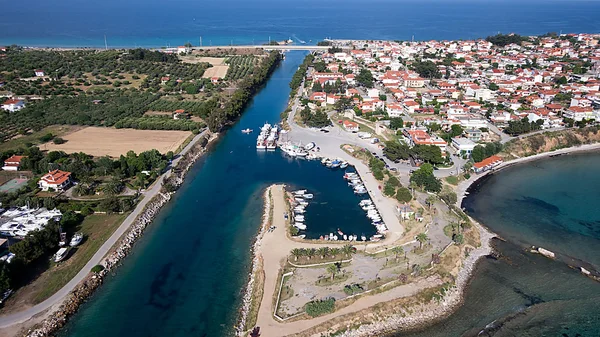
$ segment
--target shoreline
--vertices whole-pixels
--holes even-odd
[[[467,196],[470,189],[478,184],[478,182],[482,181],[491,174],[494,174],[508,168],[521,164],[533,161],[550,158],[556,156],[567,155],[573,153],[580,153],[596,151],[600,151],[600,143],[594,143],[590,144],[586,144],[545,152],[530,156],[518,158],[508,161],[502,163],[492,170],[487,171],[481,174],[474,174],[471,178],[460,183],[457,187],[457,201],[455,205],[461,209],[464,200]]]
[[[219,134],[209,134],[207,139],[204,134],[200,134],[196,140],[191,142],[187,151],[181,153],[179,159],[171,169],[163,174],[154,184],[160,184],[161,188],[164,182],[170,181],[177,189],[171,192],[164,192],[160,191],[144,205],[140,214],[136,216],[134,223],[130,225],[99,263],[105,268],[96,274],[88,271],[86,277],[58,303],[42,314],[47,317],[24,333],[20,333],[20,335],[31,337],[51,336],[61,329],[78,310],[79,306],[87,301],[87,300],[103,282],[104,278],[117,267],[121,265],[122,260],[128,256],[136,241],[142,236],[146,229],[153,221],[164,205],[168,203],[184,181],[186,175],[193,166],[207,151],[208,146],[218,138]],[[207,142],[199,142],[204,138]],[[179,167],[180,161],[183,167]]]

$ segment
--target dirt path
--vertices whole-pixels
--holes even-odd
[[[277,281],[278,273],[291,249],[298,248],[318,247],[323,245],[293,241],[287,238],[286,233],[287,224],[284,215],[286,211],[284,185],[274,185],[270,187],[273,206],[273,224],[277,228],[272,232],[265,232],[261,245],[257,252],[263,259],[263,268],[265,273],[264,288],[264,293],[258,314],[257,324],[260,328],[261,335],[266,337],[275,336],[282,336],[300,332],[339,316],[365,309],[382,302],[386,302],[398,298],[411,296],[426,288],[440,284],[439,279],[428,279],[397,287],[382,293],[361,298],[351,305],[331,314],[308,320],[304,320],[288,323],[279,322],[273,316],[273,299],[279,288]],[[371,246],[382,245],[378,243]]]

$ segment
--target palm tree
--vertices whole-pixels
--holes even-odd
[[[332,257],[335,257],[340,254],[340,249],[336,247],[332,248],[331,248],[329,252]]]
[[[347,244],[342,247],[341,251],[348,257],[353,253],[354,253],[354,248],[351,244]]]
[[[323,258],[328,255],[329,251],[329,247],[319,247],[321,248],[317,249],[317,254],[320,255],[321,259],[325,259]]]
[[[308,260],[309,260],[316,255],[316,249],[314,248],[310,248],[305,250],[305,254],[308,258]]]
[[[398,259],[398,255],[400,255],[404,254],[404,250],[402,246],[397,246],[392,248],[392,251],[395,255],[396,262]]]
[[[303,255],[303,250],[298,248],[294,248],[291,252],[295,259],[295,261],[297,261],[299,257]]]
[[[328,271],[331,275],[331,279],[333,282],[335,275],[336,275],[338,271],[338,267],[337,264],[332,264],[327,267],[327,273]]]
[[[435,202],[437,200],[436,196],[432,195],[431,195],[427,197],[426,202],[428,206],[429,209],[431,209],[431,207]]]
[[[416,240],[420,243],[420,248],[422,248],[423,243],[427,241],[429,239],[426,233],[421,233],[416,236]]]

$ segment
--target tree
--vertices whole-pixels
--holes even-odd
[[[437,146],[431,145],[417,145],[412,148],[412,153],[417,157],[427,163],[436,164],[440,164],[444,161],[441,153],[441,149]]]
[[[423,243],[427,242],[429,239],[426,233],[421,233],[416,236],[416,239],[419,243],[420,244],[420,248],[422,248]]]
[[[395,193],[395,187],[393,186],[388,182],[386,182],[384,186],[384,187],[383,191],[384,195],[392,197]]]
[[[433,175],[433,166],[427,163],[423,163],[421,167],[412,174],[410,178],[410,181],[420,187],[423,187],[426,191],[433,192],[440,192],[442,187],[441,181]]]
[[[347,257],[351,257],[349,256],[354,253],[354,248],[351,244],[347,244],[342,247],[342,251]]]
[[[370,70],[363,68],[362,68],[359,73],[356,77],[356,81],[360,84],[368,88],[372,88],[373,86],[373,76]]]
[[[499,86],[495,83],[491,82],[493,83],[490,83],[488,87],[489,87],[490,90],[495,91],[499,90]]]
[[[390,129],[395,130],[397,130],[403,128],[403,123],[404,125],[403,119],[399,117],[394,117],[396,118],[390,118]]]
[[[402,203],[406,203],[412,200],[412,196],[410,191],[406,188],[405,187],[401,187],[397,190],[396,195],[396,199],[400,202]]]
[[[455,124],[451,126],[450,136],[451,138],[456,137],[462,135],[463,131],[464,131],[462,126],[457,124]]]
[[[404,250],[402,246],[397,246],[392,248],[392,251],[395,255],[396,262],[398,260],[398,256],[404,254]]]
[[[332,264],[330,264],[327,268],[327,272],[331,274],[331,280],[333,281],[335,277],[339,270],[338,264],[336,263]]]
[[[384,155],[388,158],[393,161],[400,159],[404,160],[409,158],[410,152],[408,145],[401,143],[397,141],[385,141],[385,147],[383,151]]]
[[[299,257],[303,256],[304,255],[304,251],[303,250],[298,248],[293,248],[291,252],[292,256],[294,256],[295,261],[297,261]]]
[[[425,78],[431,79],[434,78],[441,78],[442,76],[436,64],[431,61],[427,60],[429,61],[417,61],[412,64],[412,69],[417,72],[421,76]]]
[[[310,248],[305,250],[305,255],[307,256],[308,260],[309,260],[316,255],[316,249],[314,248]]]
[[[390,176],[387,182],[389,184],[394,187],[396,187],[400,186],[400,181],[394,176]]]
[[[555,79],[555,83],[559,85],[566,85],[568,82],[567,78],[565,76],[561,76],[561,77]]]
[[[428,196],[426,200],[426,204],[427,204],[429,209],[431,209],[431,207],[436,201],[437,200],[436,196],[432,195]]]
[[[329,249],[330,256],[335,257],[340,254],[340,249],[336,247]]]
[[[323,91],[323,87],[321,85],[319,81],[315,81],[312,87],[312,91],[315,92],[321,92]]]
[[[325,259],[323,258],[328,255],[329,251],[329,247],[321,247],[317,249],[317,254],[320,255],[321,259]]]

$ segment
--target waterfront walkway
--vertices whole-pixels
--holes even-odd
[[[263,269],[265,276],[263,287],[264,291],[260,306],[256,325],[260,328],[261,336],[283,336],[300,332],[343,315],[362,310],[377,304],[398,298],[411,296],[426,288],[437,285],[441,282],[437,279],[428,279],[396,287],[388,291],[373,295],[359,298],[351,305],[333,313],[308,320],[303,320],[287,323],[278,321],[273,317],[274,309],[273,297],[277,294],[279,285],[277,281],[279,270],[285,265],[287,257],[293,248],[316,248],[323,247],[323,244],[291,241],[287,236],[287,224],[284,216],[286,210],[284,185],[274,185],[270,187],[273,209],[273,220],[272,224],[276,227],[274,231],[264,233],[261,244],[257,253],[263,258]],[[384,245],[384,241],[368,245],[372,248]],[[385,240],[388,244],[391,240]]]
[[[157,179],[150,189],[143,193],[143,199],[138,203],[136,207],[111,236],[98,250],[83,268],[79,272],[76,276],[72,279],[62,288],[49,298],[38,304],[22,311],[0,317],[0,329],[6,328],[11,326],[25,322],[35,316],[45,312],[48,314],[59,307],[65,298],[80,282],[86,278],[94,266],[100,264],[106,255],[119,240],[129,229],[144,209],[147,203],[155,196],[159,193],[162,186],[162,182],[164,178],[171,174],[171,168]],[[181,151],[179,156],[173,161],[172,166],[176,165],[184,154],[188,152],[208,131],[204,131],[194,137],[192,141]],[[36,317],[36,319],[41,319],[44,317]]]

